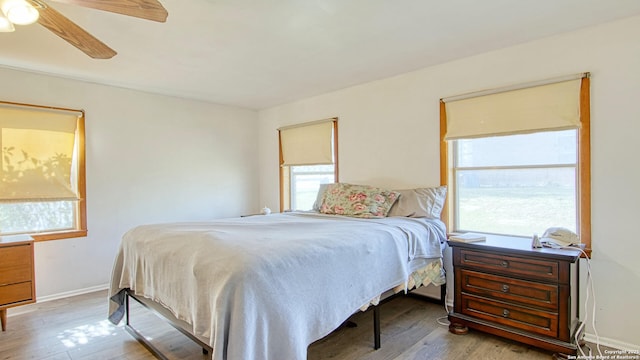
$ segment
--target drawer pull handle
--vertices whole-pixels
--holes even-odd
[[[505,309],[503,311],[503,317],[509,317],[510,313],[509,310]]]
[[[503,284],[502,287],[502,292],[506,293],[509,292],[509,285],[505,284]]]
[[[507,268],[509,266],[509,262],[506,260],[502,260],[501,265],[502,267]]]

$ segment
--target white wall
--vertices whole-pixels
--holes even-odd
[[[640,132],[640,47],[637,39],[640,32],[639,16],[439,65],[261,111],[260,116],[260,203],[278,208],[278,152],[276,130],[279,126],[331,117],[339,117],[339,139],[340,181],[362,183],[395,188],[439,184],[439,99],[468,92],[589,71],[592,75],[592,223],[593,258],[592,266],[597,302],[597,330],[606,343],[622,348],[640,349],[640,312],[635,310],[635,304],[640,303],[640,267],[636,264],[640,252],[640,242],[635,235],[637,229],[640,175],[637,158],[640,151],[638,136]],[[593,328],[588,325],[589,340],[593,339]]]
[[[238,215],[258,211],[257,190],[257,112],[170,97],[0,68],[0,100],[86,110],[86,157],[88,236],[84,238],[40,242],[35,245],[37,299],[47,299],[88,289],[104,287],[109,281],[113,259],[123,233],[135,225],[154,222],[199,220]]]

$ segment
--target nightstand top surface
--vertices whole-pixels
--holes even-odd
[[[10,235],[6,236],[0,236],[0,246],[5,245],[11,244],[14,245],[21,243],[26,243],[33,242],[34,240],[31,236],[27,235]]]
[[[456,247],[467,248],[480,251],[509,253],[514,255],[533,256],[544,258],[551,258],[575,261],[582,255],[580,249],[573,249],[533,248],[531,247],[532,239],[528,238],[508,236],[487,234],[485,241],[467,242],[448,241],[449,246]]]

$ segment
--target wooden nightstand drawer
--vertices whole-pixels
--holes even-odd
[[[559,281],[558,261],[528,258],[513,256],[494,254],[483,252],[461,249],[460,252],[459,263],[453,265],[462,266],[467,268],[488,271],[509,276],[518,276],[534,280],[546,280],[555,282]]]
[[[29,301],[33,299],[32,288],[32,281],[3,286],[0,286],[0,305],[9,305],[11,304],[25,301]]]
[[[461,297],[462,309],[462,313],[468,315],[478,318],[534,333],[546,336],[554,337],[558,337],[558,315],[554,313],[539,311],[506,303],[463,294]]]
[[[6,331],[7,315],[7,308],[35,302],[34,263],[34,243],[32,238],[27,235],[17,235],[13,236],[0,236],[0,320],[2,331]]]
[[[510,278],[496,275],[481,273],[464,269],[460,271],[461,279],[461,288],[462,292],[473,294],[489,298],[493,298],[523,305],[541,308],[551,311],[557,312],[558,308],[558,285],[541,283]]]
[[[0,263],[0,285],[6,285],[31,280],[32,276],[32,258],[31,254],[32,250],[32,245],[28,244],[0,248],[0,257],[2,260]]]

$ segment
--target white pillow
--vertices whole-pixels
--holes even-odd
[[[394,190],[400,193],[400,197],[391,208],[387,216],[414,217],[424,217],[436,219],[440,219],[446,197],[447,186],[439,186],[437,187],[421,188],[401,190]]]
[[[320,184],[316,199],[311,210],[320,212],[320,207],[321,207],[324,194],[325,193],[327,188],[331,183],[322,183],[324,184]]]

